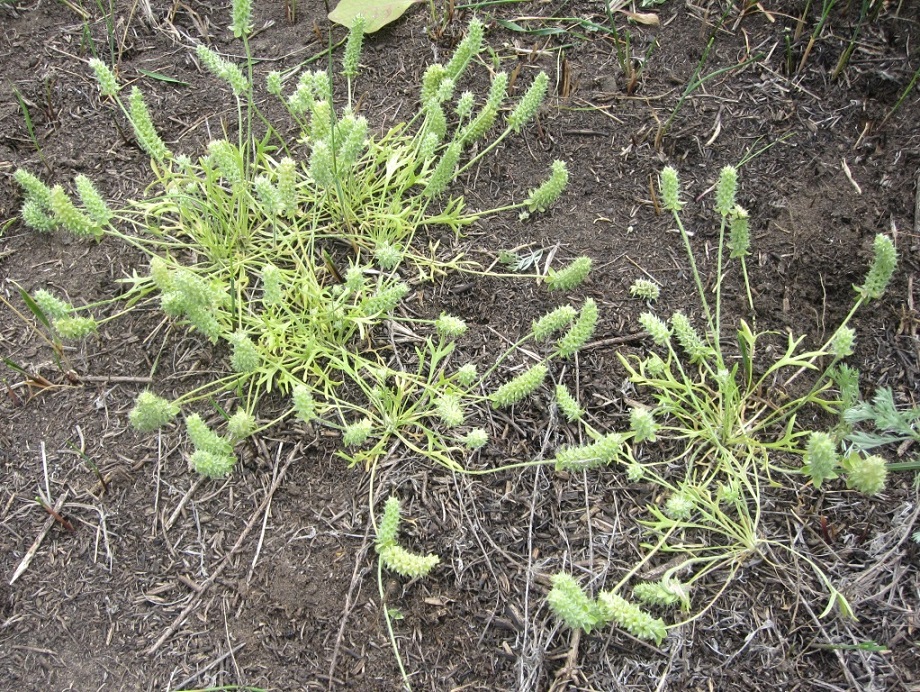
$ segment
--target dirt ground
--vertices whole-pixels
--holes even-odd
[[[22,198],[11,173],[24,166],[52,185],[85,173],[114,201],[137,196],[150,181],[148,160],[98,93],[86,60],[116,53],[120,77],[143,88],[157,126],[174,151],[197,153],[228,118],[229,95],[190,58],[198,41],[236,56],[225,3],[117,1],[112,4],[5,0],[0,5],[0,291],[14,309],[0,305],[0,356],[27,369],[31,379],[4,365],[0,387],[0,688],[10,690],[182,690],[234,685],[276,690],[394,690],[403,687],[383,618],[369,512],[370,474],[334,458],[335,436],[286,424],[248,442],[242,465],[225,481],[202,480],[190,472],[180,425],[150,437],[130,430],[127,414],[157,362],[155,388],[174,397],[210,372],[225,370],[228,354],[142,310],[105,324],[97,337],[65,352],[67,367],[59,369],[16,291],[49,288],[82,306],[110,296],[145,259],[112,239],[96,244],[29,230],[17,217]],[[664,286],[658,312],[698,311],[680,237],[653,203],[650,187],[664,164],[680,170],[687,203],[684,216],[701,257],[717,243],[709,190],[721,167],[761,151],[742,166],[739,199],[752,218],[751,280],[761,327],[807,335],[807,343],[818,344],[846,313],[871,257],[872,238],[881,231],[894,236],[902,262],[886,296],[856,317],[857,352],[849,361],[861,370],[863,393],[890,386],[901,404],[917,406],[920,381],[916,283],[920,262],[920,86],[891,113],[920,64],[920,3],[891,0],[859,34],[849,63],[836,80],[831,75],[859,20],[859,0],[837,1],[807,57],[805,48],[820,18],[820,4],[784,0],[736,3],[717,29],[725,2],[670,0],[652,8],[659,25],[632,25],[633,51],[640,57],[656,39],[646,68],[630,91],[608,34],[587,31],[566,17],[607,22],[603,2],[564,1],[485,5],[476,10],[503,69],[517,69],[516,95],[543,69],[551,75],[551,93],[537,120],[461,179],[456,188],[477,209],[524,197],[556,158],[568,162],[570,186],[551,212],[520,222],[513,213],[476,224],[460,243],[485,265],[502,249],[531,245],[561,257],[592,256],[596,269],[577,295],[596,299],[602,315],[594,343],[578,359],[581,394],[598,426],[628,419],[626,375],[615,355],[641,344],[637,314],[644,308],[627,290],[645,271]],[[839,483],[770,490],[763,503],[766,530],[787,531],[848,596],[859,618],[817,617],[824,606],[821,586],[803,566],[748,562],[714,607],[656,648],[612,627],[574,637],[546,609],[549,576],[564,568],[614,582],[637,558],[644,493],[619,473],[560,474],[545,466],[470,478],[397,453],[376,468],[374,491],[398,489],[407,519],[403,536],[412,549],[439,553],[443,563],[425,580],[384,577],[386,604],[401,614],[394,627],[406,670],[418,690],[920,690],[920,546],[912,540],[920,503],[912,472],[892,476],[882,496],[866,499]],[[449,53],[474,11],[460,8],[436,26],[423,5],[367,39],[357,90],[372,127],[381,132],[415,111],[423,69]],[[488,363],[496,332],[512,340],[558,300],[531,282],[456,275],[419,288],[420,301],[465,318],[471,325],[466,355]],[[321,3],[308,0],[291,23],[282,2],[255,5],[257,70],[290,69],[323,51],[330,26]],[[507,445],[489,445],[482,460],[506,463],[547,457],[572,434],[537,403],[517,408]],[[717,73],[686,99],[660,143],[655,133],[674,111],[712,35],[716,37],[701,74]],[[730,316],[746,317],[744,292],[738,282],[724,288]],[[50,517],[34,499],[42,492],[58,503],[72,530]],[[509,20],[526,27],[567,29],[544,35],[511,31]],[[183,85],[150,78],[143,71],[167,75]],[[10,582],[36,542],[28,568]],[[107,481],[103,489],[87,457]]]

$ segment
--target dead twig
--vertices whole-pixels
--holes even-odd
[[[9,584],[12,585],[28,568],[49,530],[56,520],[54,514],[49,514],[41,530],[32,545],[28,550],[10,579]],[[54,513],[59,513],[68,498],[69,492],[65,490],[58,498],[53,509]]]

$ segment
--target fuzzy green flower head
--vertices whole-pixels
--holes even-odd
[[[558,341],[556,352],[560,357],[567,358],[573,355],[584,346],[593,335],[595,331],[598,319],[598,309],[595,301],[591,298],[587,298],[575,322],[566,334]]]
[[[449,184],[453,181],[459,160],[462,146],[460,140],[454,140],[448,146],[442,155],[430,177],[424,190],[424,194],[429,197],[439,197],[446,189]]]
[[[365,300],[362,304],[364,314],[369,317],[375,317],[384,314],[390,313],[408,293],[410,289],[408,285],[404,282],[398,282],[381,288],[376,293]]]
[[[574,630],[582,630],[588,633],[599,624],[600,620],[597,606],[592,602],[572,575],[565,573],[557,573],[551,577],[552,587],[547,597],[547,602],[553,614],[561,620],[565,625]]]
[[[854,352],[855,334],[854,330],[845,326],[841,326],[833,336],[830,343],[830,350],[833,356],[838,359],[844,358],[850,355]]]
[[[671,333],[666,323],[651,312],[645,312],[640,315],[639,320],[640,324],[649,334],[652,338],[655,344],[663,347],[668,345],[670,341]]]
[[[856,289],[863,297],[870,300],[880,298],[884,293],[897,266],[898,254],[893,242],[889,237],[883,234],[878,234],[875,238],[873,245],[873,261],[863,284]]]
[[[21,217],[26,226],[44,233],[49,233],[57,229],[59,225],[57,221],[47,213],[46,208],[39,201],[34,198],[27,198],[23,203],[21,210]]]
[[[332,150],[329,146],[326,141],[321,140],[314,143],[309,162],[309,171],[312,178],[320,188],[329,189],[333,186],[335,180],[333,156]]]
[[[455,374],[456,380],[459,384],[465,387],[468,387],[474,384],[478,377],[477,366],[472,363],[467,363],[457,370]]]
[[[655,582],[640,582],[633,587],[633,596],[638,600],[647,605],[662,606],[671,606],[681,602],[689,605],[689,598],[688,587],[678,580],[667,577]]]
[[[625,437],[619,433],[608,433],[592,443],[585,445],[565,447],[557,451],[554,468],[558,471],[572,471],[597,468],[610,464],[616,457],[620,455]]]
[[[638,462],[630,462],[626,468],[626,477],[631,482],[636,483],[642,480],[645,475],[645,468]]]
[[[203,476],[213,479],[218,479],[226,477],[232,470],[236,462],[235,455],[212,452],[204,449],[196,449],[190,457],[190,462],[194,470]]]
[[[366,23],[365,18],[359,14],[354,17],[347,40],[342,62],[343,66],[343,73],[347,78],[352,79],[358,75],[359,63]]]
[[[432,161],[435,157],[435,155],[440,138],[436,132],[427,132],[422,139],[418,149],[417,160],[421,163]]]
[[[638,407],[633,407],[630,412],[630,427],[634,435],[634,441],[638,443],[646,441],[653,442],[656,440],[656,434],[659,427],[655,420],[653,411],[646,408]]]
[[[546,279],[547,287],[551,290],[557,290],[568,291],[580,285],[587,278],[592,266],[592,261],[589,257],[583,256],[576,259],[561,270],[557,271],[550,269]]]
[[[659,183],[660,189],[660,194],[663,206],[667,210],[677,212],[683,207],[679,199],[679,180],[677,171],[673,167],[669,166],[661,170]]]
[[[442,80],[446,77],[447,73],[445,67],[438,63],[432,63],[425,71],[423,75],[420,100],[423,107],[427,105],[430,101],[434,100]]]
[[[442,103],[450,99],[454,92],[456,85],[455,80],[449,77],[445,77],[439,85],[434,97],[434,101],[438,103]]]
[[[478,449],[486,445],[489,440],[489,434],[482,428],[474,428],[467,432],[462,441],[467,448],[473,450]]]
[[[729,246],[731,250],[730,257],[734,259],[742,258],[750,254],[750,241],[749,214],[745,209],[736,204],[730,216],[730,233]]]
[[[558,307],[533,322],[532,331],[535,340],[539,342],[545,342],[556,333],[569,326],[578,314],[574,307],[567,304]]]
[[[232,5],[232,21],[231,28],[236,38],[241,38],[250,34],[252,29],[251,23],[252,11],[252,0],[233,0]]]
[[[728,166],[722,167],[716,189],[716,210],[724,217],[730,216],[735,208],[735,200],[737,191],[738,181],[737,169],[733,166]]]
[[[373,425],[370,419],[365,417],[346,426],[343,432],[343,444],[348,447],[357,447],[363,445],[371,435],[373,429]]]
[[[136,86],[131,89],[129,100],[129,115],[138,143],[145,152],[160,163],[168,157],[169,151],[157,132],[141,92]]]
[[[599,593],[597,604],[602,617],[606,621],[612,621],[634,636],[644,640],[654,641],[658,646],[667,637],[667,630],[661,618],[653,618],[650,614],[616,594],[609,591]]]
[[[289,157],[283,157],[277,166],[276,171],[278,192],[280,196],[282,204],[286,213],[291,214],[296,211],[298,203],[297,194],[297,169],[295,161]]]
[[[439,336],[444,339],[454,339],[459,337],[466,333],[468,327],[465,321],[461,319],[443,312],[435,322],[435,328]]]
[[[89,65],[95,74],[99,87],[100,93],[104,96],[108,96],[112,97],[116,96],[120,88],[113,72],[104,62],[97,58],[93,58],[89,60]]]
[[[257,347],[244,331],[236,331],[229,338],[230,343],[234,346],[231,358],[231,366],[236,373],[251,373],[256,371],[262,365],[262,358]]]
[[[206,451],[218,456],[233,457],[232,446],[229,441],[212,431],[198,414],[193,414],[186,417],[186,430],[189,438],[196,449]]]
[[[572,395],[564,384],[557,384],[555,388],[555,398],[558,409],[569,422],[574,422],[580,419],[584,413],[577,401]]]
[[[647,359],[641,363],[641,371],[643,375],[647,374],[650,378],[657,378],[665,374],[669,369],[667,364],[658,354],[653,352],[649,355]]]
[[[295,416],[300,420],[307,423],[311,422],[316,416],[316,403],[311,391],[308,387],[302,384],[294,385],[292,392],[292,398]]]
[[[270,71],[266,78],[266,90],[271,94],[277,97],[281,96],[283,91],[282,76],[280,71]]]
[[[628,290],[632,296],[641,298],[650,301],[657,301],[660,295],[660,288],[657,283],[646,279],[636,279]]]
[[[470,117],[474,106],[474,94],[469,91],[465,91],[461,95],[456,104],[455,109],[455,113],[460,120],[465,120]]]
[[[344,285],[347,292],[355,294],[361,291],[365,288],[366,280],[364,269],[356,264],[351,264],[345,272],[345,280]]]
[[[55,219],[61,226],[75,235],[81,237],[91,236],[99,237],[102,231],[89,216],[78,209],[64,190],[59,184],[51,188],[49,199],[49,207],[53,214]]]
[[[72,305],[58,298],[51,293],[44,289],[39,289],[33,293],[31,297],[41,310],[45,316],[52,320],[57,320],[67,317],[74,309]]]
[[[470,23],[466,36],[457,46],[453,55],[445,68],[445,75],[455,80],[463,73],[469,63],[481,50],[484,34],[484,25],[478,18],[474,18]]]
[[[689,520],[694,510],[694,503],[685,493],[678,492],[671,495],[665,503],[665,514],[674,520],[683,521]]]
[[[671,316],[671,324],[678,341],[689,358],[691,363],[695,363],[703,360],[713,354],[713,350],[707,345],[685,315],[682,312],[678,311]]]
[[[388,270],[392,270],[398,267],[404,256],[403,250],[398,246],[393,244],[389,241],[384,240],[378,243],[375,248],[374,255],[378,265],[383,269]]]
[[[80,199],[89,217],[98,228],[107,225],[111,219],[113,215],[107,204],[90,179],[86,175],[76,175],[75,184]]]
[[[545,72],[540,72],[530,87],[509,116],[507,120],[508,127],[515,132],[520,132],[526,124],[535,117],[547,93],[549,78]]]
[[[238,442],[247,438],[255,431],[257,425],[255,417],[249,412],[240,407],[228,420],[228,431],[233,442]]]
[[[84,338],[90,334],[96,332],[98,326],[94,318],[90,317],[69,316],[54,320],[53,325],[56,332],[65,340],[79,340]]]
[[[390,496],[384,504],[384,511],[378,524],[377,529],[377,535],[375,543],[375,548],[378,553],[387,548],[396,544],[401,511],[400,502],[396,496]]]
[[[882,492],[885,488],[888,472],[886,459],[878,455],[864,456],[857,453],[852,453],[842,462],[842,467],[846,474],[847,487],[858,491],[868,496],[876,495]]]
[[[408,551],[400,545],[392,545],[380,550],[380,556],[384,566],[402,576],[413,579],[427,576],[430,572],[440,561],[439,556],[432,554],[422,556]]]
[[[536,189],[531,191],[529,196],[525,203],[530,213],[546,211],[558,198],[564,190],[568,182],[569,176],[565,161],[557,160],[552,163],[550,177]]]
[[[812,432],[803,457],[803,473],[810,476],[815,487],[819,489],[823,481],[837,478],[838,458],[834,441],[830,434],[822,432]]]
[[[157,289],[163,292],[174,291],[173,273],[164,259],[157,255],[153,255],[150,260],[150,271],[149,275]]]
[[[282,286],[282,277],[280,269],[272,264],[266,264],[262,269],[261,273],[263,292],[263,303],[268,306],[279,306],[283,304],[284,300],[284,294]]]
[[[258,175],[252,180],[252,185],[258,199],[261,204],[264,214],[270,218],[277,216],[282,212],[284,207],[280,193],[277,188],[273,185],[266,175]]]
[[[459,395],[453,394],[444,394],[436,399],[435,406],[438,416],[445,425],[450,428],[459,426],[463,424],[465,416]]]
[[[493,409],[505,408],[519,402],[534,392],[543,383],[548,371],[547,366],[542,363],[538,363],[513,379],[501,386],[489,396]]]
[[[445,138],[447,131],[447,119],[442,107],[435,99],[429,101],[425,109],[426,116],[424,130],[426,139],[430,135],[434,135],[436,142],[439,143]],[[457,148],[458,155],[461,149],[464,140],[455,139],[456,143],[461,146]]]
[[[733,504],[741,499],[741,494],[740,485],[737,479],[733,479],[726,483],[719,483],[716,492],[716,498],[719,503]]]
[[[150,433],[172,422],[179,411],[179,407],[165,399],[158,396],[146,390],[139,394],[132,409],[129,414],[129,422],[136,431],[143,433]]]
[[[32,199],[44,207],[50,206],[50,197],[51,189],[37,177],[25,169],[19,168],[13,174],[14,179],[25,192],[27,200]]]
[[[348,130],[346,134],[339,150],[337,163],[342,171],[347,171],[354,166],[356,162],[364,152],[367,144],[368,121],[363,116],[352,120],[353,124]]]

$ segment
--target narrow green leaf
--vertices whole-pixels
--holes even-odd
[[[137,71],[145,76],[158,81],[181,86],[189,86],[189,83],[183,81],[158,72],[145,70],[137,67]]]
[[[17,364],[9,358],[4,358],[3,361],[6,365],[23,376],[28,377],[29,375],[27,371],[22,367]]]
[[[20,294],[23,300],[29,309],[35,316],[46,328],[51,329],[51,324],[50,322],[42,310],[27,292],[23,288],[18,288]]]
[[[340,0],[337,6],[329,13],[328,18],[334,22],[350,29],[356,16],[359,15],[363,16],[366,22],[364,30],[366,34],[374,33],[384,26],[396,20],[419,0]]]

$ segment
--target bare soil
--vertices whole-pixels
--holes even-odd
[[[40,0],[0,4],[0,224],[13,218],[0,239],[0,291],[12,307],[0,306],[0,354],[29,373],[4,368],[0,385],[0,688],[11,690],[175,690],[234,684],[276,690],[395,690],[403,686],[384,623],[370,524],[370,474],[335,459],[336,437],[288,424],[253,439],[233,476],[221,482],[198,479],[187,468],[187,444],[178,426],[155,437],[133,433],[126,416],[154,369],[157,392],[173,397],[226,365],[227,354],[147,311],[106,323],[97,337],[67,351],[60,368],[16,290],[49,288],[80,305],[118,294],[120,278],[145,271],[142,256],[110,239],[98,244],[30,231],[16,218],[22,198],[10,175],[18,166],[65,186],[83,172],[115,201],[139,195],[150,179],[147,159],[100,97],[86,63],[94,50],[144,90],[158,127],[173,150],[195,153],[233,117],[227,93],[191,57],[197,41],[237,56],[225,4],[115,1],[110,16],[97,5]],[[459,242],[485,264],[502,249],[530,245],[562,259],[588,253],[597,267],[577,296],[593,296],[602,311],[596,340],[576,365],[593,425],[625,425],[630,392],[615,353],[641,345],[637,315],[644,307],[627,290],[647,273],[664,285],[658,312],[698,311],[680,237],[656,208],[649,188],[667,163],[680,170],[687,200],[685,215],[699,256],[713,253],[717,239],[709,189],[721,167],[760,151],[742,167],[739,200],[751,212],[754,256],[750,265],[760,327],[795,332],[818,344],[845,315],[867,266],[875,233],[892,233],[902,259],[887,296],[856,317],[858,367],[865,393],[888,385],[903,405],[918,405],[919,315],[914,302],[919,256],[920,92],[916,89],[891,113],[920,64],[920,4],[892,1],[859,34],[851,59],[837,80],[830,76],[859,19],[859,1],[837,3],[799,70],[822,3],[737,3],[719,27],[720,3],[671,1],[652,9],[661,24],[632,26],[634,53],[658,43],[631,94],[609,37],[553,16],[606,21],[602,2],[579,1],[486,6],[478,11],[503,69],[517,69],[516,94],[542,69],[551,74],[552,92],[537,121],[456,184],[473,209],[521,198],[542,180],[552,159],[565,159],[572,174],[568,190],[552,211],[521,223],[511,214],[478,224]],[[826,604],[820,585],[803,565],[750,561],[712,609],[655,648],[611,627],[576,637],[550,616],[545,603],[551,573],[572,569],[595,589],[616,581],[635,561],[643,534],[636,522],[649,492],[611,471],[567,476],[543,466],[473,479],[397,454],[375,469],[375,498],[395,489],[403,500],[408,546],[443,557],[432,577],[412,582],[383,575],[386,604],[400,613],[395,636],[415,690],[920,689],[920,547],[911,539],[920,505],[913,474],[894,475],[880,498],[858,497],[841,483],[774,489],[764,498],[765,530],[790,534],[849,597],[859,620],[817,617]],[[450,51],[471,15],[463,9],[437,27],[422,5],[367,40],[358,90],[371,124],[382,132],[414,111],[421,72]],[[416,288],[418,303],[468,319],[467,355],[487,364],[498,333],[513,339],[559,300],[531,282],[459,276]],[[280,3],[257,4],[252,48],[260,70],[291,68],[322,52],[330,26],[319,2],[301,3],[293,23]],[[516,408],[505,446],[489,445],[481,464],[549,458],[573,433],[538,401]],[[756,60],[714,76],[689,96],[657,147],[656,132],[673,112],[712,34],[716,38],[701,75]],[[747,318],[743,288],[736,276],[724,289],[732,318]],[[510,31],[499,20],[569,31],[546,36]],[[34,498],[48,494],[69,526],[53,519]],[[154,80],[140,71],[162,73],[186,85]],[[16,93],[30,113],[34,143]],[[31,563],[10,582],[32,547]]]

